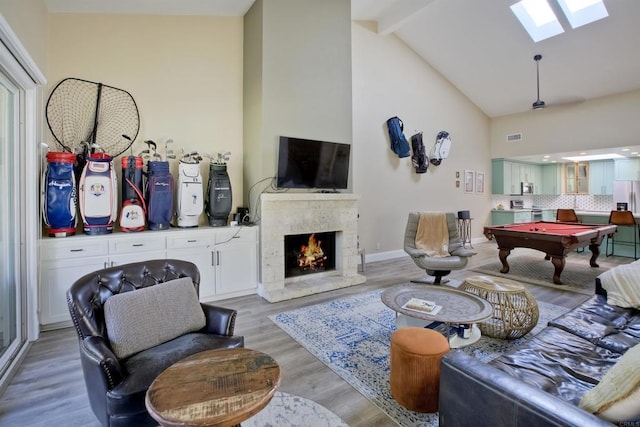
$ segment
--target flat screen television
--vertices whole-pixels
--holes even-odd
[[[347,189],[350,158],[350,145],[348,144],[289,137],[281,136],[279,142],[278,161],[276,183],[276,188],[301,188],[334,190]]]

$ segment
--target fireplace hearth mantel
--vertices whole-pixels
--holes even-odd
[[[260,242],[260,269],[261,277],[257,293],[269,302],[277,302],[364,283],[367,279],[358,273],[358,250],[357,246],[358,206],[359,196],[349,193],[265,193],[261,195],[260,224],[261,237]],[[325,232],[336,231],[336,267],[334,271],[298,277],[285,278],[284,241],[286,235]]]

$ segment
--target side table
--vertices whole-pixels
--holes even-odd
[[[522,337],[535,327],[539,318],[539,309],[536,301],[532,294],[522,285],[512,280],[489,276],[473,276],[465,280],[459,289],[478,296],[488,301],[493,307],[493,315],[490,319],[480,323],[479,327],[483,335],[501,339],[513,339]]]
[[[471,242],[471,223],[472,219],[470,216],[470,211],[466,210],[462,211],[458,211],[458,229],[463,247],[466,247],[466,244],[469,244],[469,247],[473,249]]]
[[[148,412],[162,426],[208,426],[227,427],[234,426],[256,414],[268,404],[280,383],[280,368],[271,356],[257,351],[243,348],[207,350],[186,358],[169,367],[156,378],[147,391],[145,401]]]

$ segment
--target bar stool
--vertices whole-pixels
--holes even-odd
[[[470,210],[457,211],[458,221],[458,228],[461,241],[464,248],[468,242],[470,248],[474,248],[471,244],[471,223]]]
[[[618,242],[618,245],[626,245],[628,246],[633,245],[634,253],[634,259],[638,260],[637,253],[637,243],[640,236],[640,229],[631,211],[620,211],[614,210],[610,212],[609,220],[608,223],[619,227],[633,227],[633,243],[629,242]],[[612,233],[607,236],[606,253],[607,257],[614,254],[615,248],[615,241],[614,234],[618,232],[617,228],[615,233]],[[609,254],[609,242],[611,242],[611,251]]]
[[[579,223],[580,221],[574,209],[557,209],[556,214],[556,222],[572,222]],[[584,247],[580,248],[576,248],[576,252],[580,253],[584,252],[585,248]]]
[[[556,214],[556,221],[561,222],[580,222],[574,209],[557,209]]]

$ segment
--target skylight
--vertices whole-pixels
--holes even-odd
[[[535,43],[540,41],[564,32],[564,31],[551,8],[546,0],[522,0],[511,6],[512,10],[531,37]]]
[[[547,0],[521,0],[510,7],[531,37],[535,43],[554,36],[565,32]],[[576,28],[606,17],[608,13],[602,1],[603,0],[556,0],[560,6],[572,28]]]
[[[601,0],[557,0],[573,29],[604,18],[608,16],[608,13],[605,6]]]

